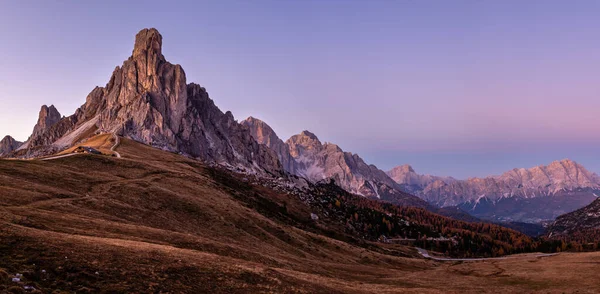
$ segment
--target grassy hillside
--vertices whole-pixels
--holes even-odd
[[[490,281],[462,265],[459,269],[418,258],[415,250],[408,246],[375,242],[380,235],[397,236],[433,236],[438,234],[468,236],[493,248],[518,239],[525,242],[527,238],[513,231],[494,226],[469,224],[433,214],[421,209],[401,208],[351,195],[330,184],[313,185],[310,199],[258,185],[251,179],[174,154],[155,149],[124,139],[118,150],[125,158],[119,159],[105,156],[81,155],[49,161],[28,161],[0,160],[0,291],[20,291],[29,286],[47,293],[56,289],[69,292],[144,293],[150,292],[225,293],[295,292],[299,293],[434,292],[449,289],[444,281],[449,278],[456,289],[484,289],[490,285]],[[501,279],[491,283],[508,290],[529,289],[527,284],[511,284]],[[10,281],[21,273],[20,282]],[[311,219],[311,212],[319,216],[317,221]],[[487,265],[477,265],[485,273]],[[457,254],[466,251],[446,249]],[[523,277],[525,283],[532,278]],[[396,225],[408,222],[409,226]]]

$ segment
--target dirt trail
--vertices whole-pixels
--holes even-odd
[[[553,256],[559,253],[546,254],[542,253],[522,255],[512,255],[500,257],[488,258],[456,258],[436,257],[430,255],[427,250],[421,248],[415,247],[419,253],[425,258],[426,258],[438,261],[474,261],[497,260],[502,260],[512,258],[535,257],[548,257]]]
[[[120,153],[115,150],[119,145],[120,143],[120,139],[117,135],[113,133],[112,135],[115,140],[115,144],[110,148],[110,151],[114,153],[114,155],[118,158],[122,158],[120,154]],[[49,157],[38,159],[42,161],[47,161],[54,160],[67,157],[78,155],[83,153],[71,153],[67,154],[54,156]]]
[[[112,133],[114,140],[115,138],[115,143],[111,148],[110,150],[115,154],[117,158],[121,158],[121,156],[119,152],[115,151],[115,149],[119,146],[120,142],[120,139],[116,134]]]
[[[61,155],[48,157],[39,159],[39,160],[44,161],[48,161],[63,158],[72,156],[79,155],[79,153],[69,153],[71,154],[67,154]]]

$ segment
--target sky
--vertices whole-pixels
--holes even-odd
[[[253,116],[266,121],[283,140],[306,129],[312,131],[324,142],[332,142],[385,170],[401,164],[411,164],[417,172],[461,178],[498,174],[516,167],[531,167],[566,158],[576,160],[592,171],[600,173],[600,24],[600,1],[474,1],[412,1],[304,0],[300,1],[17,1],[0,0],[0,135],[8,134],[25,141],[33,129],[41,104],[54,104],[63,115],[70,115],[83,104],[88,93],[96,86],[105,86],[115,68],[131,55],[135,33],[145,27],[156,27],[163,36],[163,53],[168,60],[183,66],[188,80],[206,87],[215,103],[224,111],[231,110],[238,121]]]

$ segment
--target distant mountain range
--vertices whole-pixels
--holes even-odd
[[[477,217],[497,221],[508,221],[539,222],[545,220],[551,220],[562,214],[567,213],[587,205],[600,195],[600,177],[596,174],[588,171],[581,165],[571,160],[556,161],[546,166],[539,166],[528,169],[516,168],[501,175],[482,178],[472,178],[465,180],[458,180],[451,178],[417,174],[410,166],[400,166],[388,171],[389,175],[406,190],[439,207],[456,206]]]

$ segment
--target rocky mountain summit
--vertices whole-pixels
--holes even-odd
[[[15,155],[22,157],[34,157],[64,149],[96,133],[114,133],[165,150],[181,153],[194,158],[222,164],[251,171],[264,171],[274,174],[280,174],[283,169],[275,153],[254,140],[249,131],[235,120],[231,112],[222,113],[210,98],[206,89],[197,84],[187,83],[185,72],[181,66],[169,63],[162,54],[162,35],[155,29],[144,29],[136,35],[134,48],[132,54],[120,67],[116,67],[107,85],[93,89],[82,106],[71,116],[62,119],[54,107],[42,108],[39,121],[31,137]]]
[[[61,115],[55,107],[54,105],[49,106],[43,105],[40,110],[39,115],[38,121],[33,130],[32,137],[38,137],[42,136],[45,131],[52,126],[61,120]]]
[[[273,129],[268,125],[262,121],[253,117],[250,117],[240,123],[248,128],[256,141],[261,144],[267,146],[276,153],[285,171],[291,174],[296,174],[297,165],[296,162],[289,151],[289,146],[279,138]]]
[[[344,152],[338,145],[331,143],[323,143],[312,133],[308,131],[304,131],[299,134],[293,136],[286,141],[291,155],[297,163],[296,173],[310,180],[315,181],[332,178],[343,187],[347,187],[350,192],[367,196],[372,196],[380,198],[379,192],[379,188],[382,184],[392,188],[396,185],[383,171],[379,170],[376,166],[367,164],[359,155],[348,152]]]
[[[359,155],[344,151],[337,145],[330,143],[322,143],[316,135],[306,130],[290,138],[284,143],[266,123],[256,118],[251,117],[242,122],[251,132],[256,140],[275,151],[288,172],[305,178],[312,182],[316,182],[332,180],[338,185],[348,192],[372,198],[389,201],[394,203],[424,207],[428,205],[425,202],[410,194],[403,192],[397,184],[382,171],[375,166],[367,164]]]
[[[441,181],[441,183],[446,184],[451,183],[456,181],[456,179],[449,177],[442,177],[429,175],[425,175],[417,174],[411,165],[406,164],[404,165],[398,166],[387,172],[388,176],[393,179],[397,183],[402,185],[403,189],[412,193],[421,191],[430,185],[437,181]]]
[[[32,133],[27,141],[19,147],[19,150],[27,149],[31,146],[43,146],[51,144],[58,137],[55,135],[53,136],[49,130],[52,126],[56,125],[60,120],[61,122],[62,117],[58,110],[52,104],[49,108],[47,105],[43,105],[39,112],[38,120],[36,124],[33,129]]]
[[[0,142],[0,156],[3,156],[8,154],[12,152],[22,145],[22,142],[16,141],[13,137],[9,136],[5,136]]]
[[[457,206],[477,217],[496,220],[535,222],[552,219],[560,215],[585,206],[595,199],[600,193],[600,177],[588,171],[581,165],[571,160],[556,161],[546,166],[539,166],[528,169],[516,168],[501,175],[482,178],[472,178],[465,180],[451,180],[444,178],[416,175],[412,169],[400,167],[389,172],[398,183],[428,202],[440,207]]]

